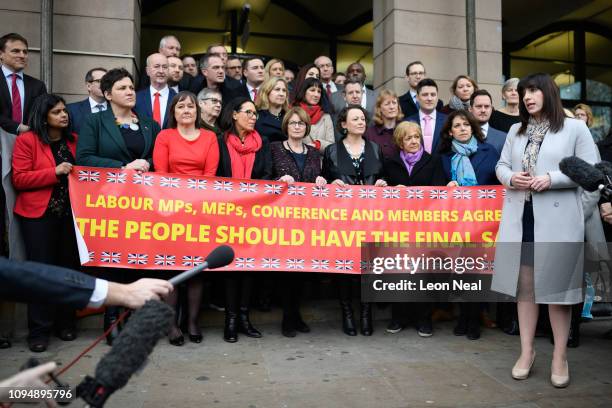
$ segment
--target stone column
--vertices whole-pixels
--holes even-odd
[[[446,103],[450,96],[449,88],[456,75],[467,74],[465,0],[374,0],[373,5],[374,45],[374,88],[391,88],[400,95],[408,91],[408,85],[405,75],[406,64],[418,59],[424,63],[428,76],[438,83],[440,96]],[[493,97],[495,106],[501,106],[502,59],[501,0],[476,0],[476,30],[478,81],[480,87],[489,90]]]

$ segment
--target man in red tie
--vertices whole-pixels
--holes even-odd
[[[146,64],[146,72],[150,82],[150,86],[137,92],[135,109],[137,113],[151,118],[157,122],[161,128],[166,128],[168,123],[169,111],[172,99],[177,94],[174,90],[168,87],[169,66],[167,57],[160,53],[153,53],[147,59]]]
[[[332,77],[334,73],[334,67],[331,59],[327,56],[321,55],[314,60],[314,64],[319,68],[320,72],[320,79],[327,94],[329,100],[331,100],[331,95],[339,90],[337,85],[333,82]]]
[[[24,37],[16,33],[10,33],[0,37],[0,61],[2,65],[2,75],[0,75],[0,126],[6,133],[2,132],[0,139],[1,163],[0,210],[0,256],[10,256],[18,257],[23,255],[23,248],[18,237],[9,240],[9,250],[10,254],[6,253],[5,239],[7,226],[4,221],[8,215],[9,225],[12,225],[13,215],[11,204],[7,207],[7,202],[14,203],[15,197],[10,178],[12,158],[12,149],[16,135],[28,131],[27,121],[33,101],[40,95],[47,92],[44,83],[28,75],[23,72],[28,62],[28,43]],[[0,336],[0,348],[10,347],[11,343],[8,339]],[[13,237],[12,232],[17,230],[9,228],[9,238]]]
[[[249,58],[243,61],[243,74],[246,80],[244,86],[251,100],[255,101],[260,87],[264,80],[264,64],[262,60],[258,58]]]

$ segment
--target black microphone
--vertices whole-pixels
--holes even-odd
[[[234,260],[234,252],[232,248],[226,245],[222,245],[214,249],[206,258],[203,263],[191,269],[181,273],[170,279],[169,282],[175,287],[179,284],[185,281],[199,273],[205,269],[214,269],[228,265]]]
[[[599,170],[604,174],[606,182],[603,188],[600,188],[600,192],[601,196],[605,201],[610,202],[612,201],[612,163],[606,161],[602,161],[594,165]]]
[[[567,157],[561,160],[559,167],[562,173],[569,177],[573,181],[586,190],[592,192],[602,188],[600,186],[605,185],[607,181],[603,172],[599,169],[579,158],[575,156]]]
[[[101,358],[96,367],[94,379],[88,376],[77,386],[76,395],[84,400],[92,407],[98,408],[103,406],[110,395],[117,390],[125,386],[133,374],[143,367],[145,362],[160,338],[165,336],[170,329],[174,315],[172,308],[163,302],[151,300],[146,302],[142,308],[133,313],[128,323],[114,342],[111,350]]]

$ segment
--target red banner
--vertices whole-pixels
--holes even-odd
[[[430,187],[317,186],[304,183],[289,184],[271,181],[197,177],[158,173],[139,174],[128,170],[76,167],[70,176],[70,196],[76,226],[80,232],[79,249],[82,263],[88,266],[97,266],[165,270],[189,269],[202,262],[206,255],[218,245],[225,244],[233,247],[237,258],[225,270],[360,273],[360,245],[365,242],[454,242],[494,242],[500,220],[504,189],[498,185],[460,188]]]

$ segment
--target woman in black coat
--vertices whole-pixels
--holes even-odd
[[[245,97],[239,97],[230,101],[225,107],[221,115],[220,124],[221,128],[225,130],[224,138],[229,154],[229,166],[225,163],[220,163],[218,167],[228,169],[229,173],[221,176],[244,179],[271,180],[272,160],[270,153],[270,144],[266,138],[259,135],[255,128],[258,113],[252,101]],[[232,343],[238,341],[238,331],[250,337],[261,338],[261,333],[251,325],[249,315],[249,307],[253,282],[253,274],[231,273],[226,273],[226,300],[225,317],[224,340]]]
[[[384,162],[385,175],[390,186],[441,186],[446,185],[446,179],[442,167],[440,157],[436,155],[431,155],[424,150],[422,131],[418,124],[406,121],[399,124],[395,129],[393,135],[393,140],[399,149],[399,152]],[[433,334],[432,321],[432,304],[428,302],[411,303],[412,310],[408,311],[405,303],[392,303],[392,317],[386,332],[395,333],[401,331],[406,324],[408,313],[413,315],[418,335],[422,337],[428,337]]]
[[[368,121],[367,112],[359,105],[350,105],[339,112],[337,124],[344,136],[342,140],[330,145],[325,149],[323,163],[323,176],[333,184],[341,186],[348,185],[365,185],[386,186],[387,182],[383,178],[383,157],[381,148],[375,143],[367,140],[363,137],[365,133]],[[342,312],[342,324],[344,333],[355,337],[356,333],[351,302],[351,291],[352,279],[348,276],[338,276],[338,282]],[[370,336],[373,332],[371,303],[361,303],[361,335]]]
[[[288,183],[300,182],[315,183],[320,186],[326,185],[326,181],[321,175],[321,155],[317,149],[304,143],[304,138],[310,133],[310,117],[301,107],[293,107],[285,115],[282,121],[282,130],[287,140],[271,143],[271,147],[273,178]],[[306,333],[311,330],[303,320],[300,313],[300,299],[305,278],[304,274],[298,273],[285,272],[280,274],[280,280],[282,292],[282,306],[283,310],[282,333],[285,337],[295,337],[297,332]]]

